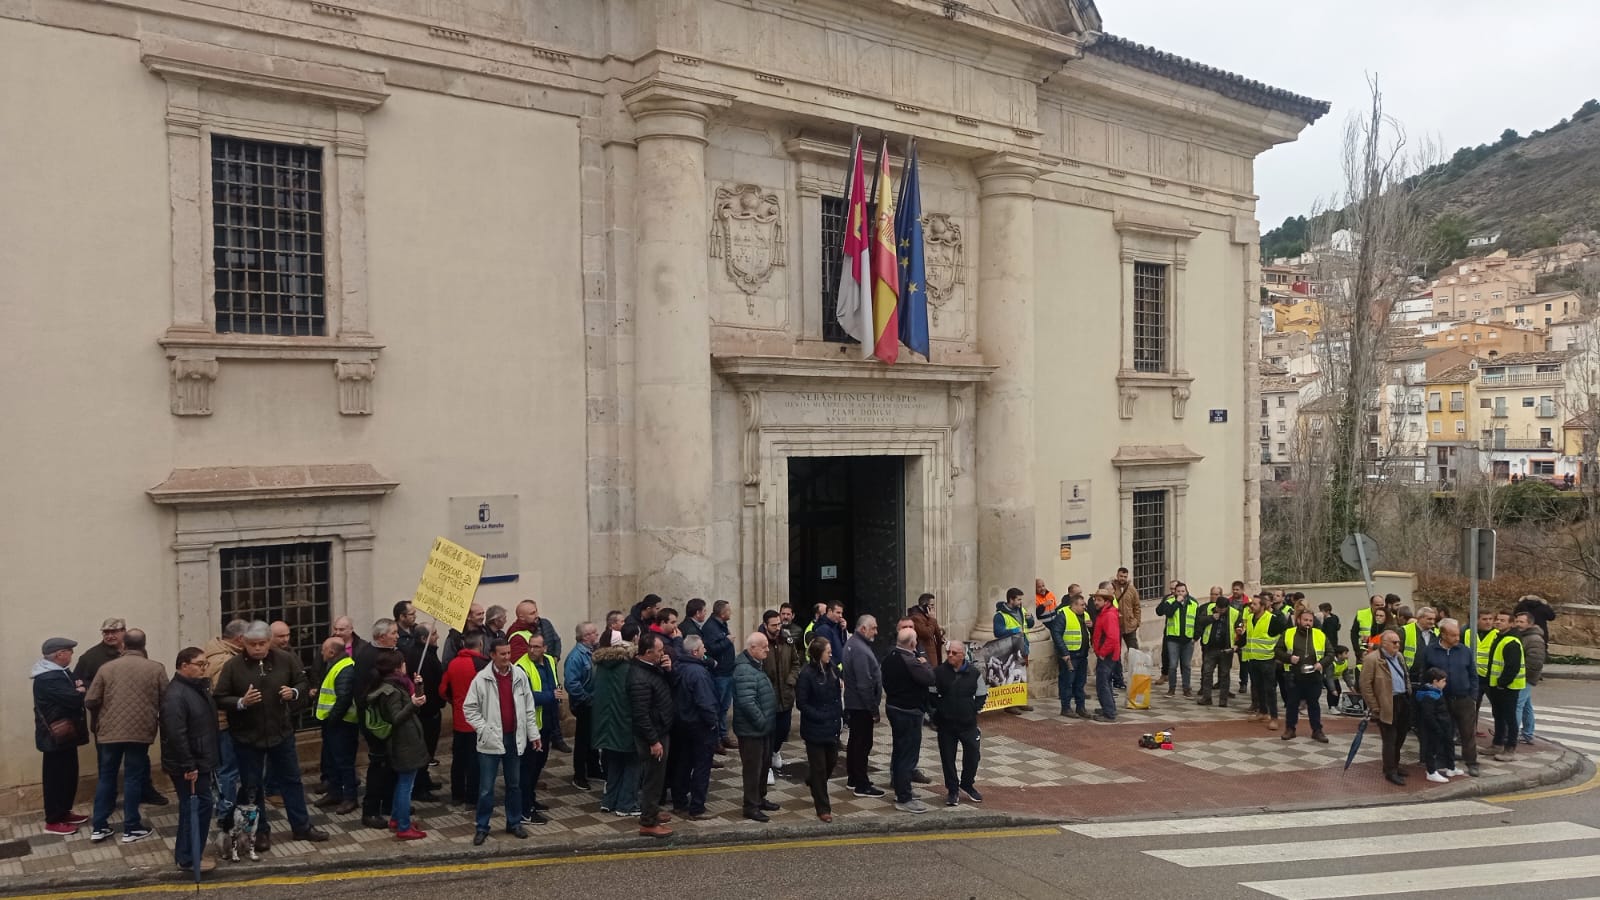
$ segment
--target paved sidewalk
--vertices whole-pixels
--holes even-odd
[[[786,768],[770,796],[783,807],[766,826],[742,820],[736,754],[713,775],[708,821],[671,823],[676,833],[665,843],[637,837],[637,822],[598,811],[599,790],[582,793],[569,785],[570,755],[554,754],[540,797],[552,807],[550,825],[531,828],[528,841],[503,834],[500,816],[486,846],[474,849],[472,816],[458,807],[421,803],[415,812],[430,837],[402,845],[388,831],[364,828],[357,814],[336,817],[313,809],[313,820],[333,836],[323,845],[290,840],[281,809],[271,807],[274,844],[260,862],[221,863],[211,879],[480,856],[568,852],[899,830],[973,828],[1041,821],[1199,815],[1243,808],[1342,807],[1507,791],[1568,778],[1579,766],[1578,756],[1542,740],[1502,765],[1482,756],[1483,778],[1430,785],[1415,765],[1415,742],[1406,749],[1413,773],[1406,788],[1394,788],[1379,777],[1377,728],[1370,729],[1354,766],[1346,773],[1342,767],[1357,720],[1331,716],[1325,722],[1330,744],[1313,743],[1304,724],[1299,739],[1287,743],[1245,718],[1245,710],[1195,706],[1194,701],[1158,693],[1151,710],[1122,710],[1115,725],[1058,717],[1055,700],[1037,700],[1038,710],[1022,714],[988,713],[981,720],[983,757],[978,783],[986,802],[945,808],[934,733],[926,732],[921,767],[937,783],[918,789],[933,810],[917,816],[894,811],[891,798],[855,798],[843,785],[842,773],[830,783],[835,822],[827,826],[816,820],[804,779],[803,749],[797,738],[785,746]],[[23,838],[33,851],[22,858],[0,862],[0,890],[25,891],[56,885],[181,879],[171,857],[178,809],[147,808],[145,818],[158,834],[134,844],[89,842],[87,826],[68,839],[45,834],[38,815],[0,819],[0,839]],[[872,761],[879,784],[887,789],[889,729],[880,724]],[[1140,734],[1165,729],[1176,731],[1175,751],[1138,749]],[[434,774],[447,781],[448,759]]]

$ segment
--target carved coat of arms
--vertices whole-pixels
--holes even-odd
[[[927,296],[935,323],[939,312],[954,296],[956,287],[963,283],[963,240],[961,227],[943,213],[929,213],[924,216],[924,248]]]
[[[776,193],[765,191],[758,186],[745,184],[732,187],[717,187],[715,194],[710,245],[712,257],[723,259],[728,276],[742,292],[753,295],[770,278],[773,268],[786,264],[780,199]]]

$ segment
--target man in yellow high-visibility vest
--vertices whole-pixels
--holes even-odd
[[[1496,615],[1494,638],[1488,648],[1489,663],[1486,692],[1490,700],[1495,727],[1493,744],[1495,761],[1505,762],[1514,760],[1518,733],[1517,702],[1521,690],[1526,684],[1526,663],[1522,641],[1512,630],[1509,614],[1503,612]]]
[[[359,737],[356,708],[353,702],[355,685],[354,661],[346,654],[344,641],[338,637],[329,637],[322,643],[321,656],[327,668],[316,695],[315,715],[320,724],[324,752],[325,776],[328,792],[314,804],[321,808],[333,808],[336,814],[345,815],[358,808],[356,765]]]
[[[527,653],[514,663],[526,673],[534,699],[534,719],[538,734],[530,737],[521,759],[521,797],[524,808],[523,823],[539,825],[548,824],[548,819],[541,814],[549,808],[537,800],[537,784],[553,744],[553,736],[560,732],[560,703],[567,697],[559,681],[553,658],[546,655],[543,634],[533,633],[526,638]]]

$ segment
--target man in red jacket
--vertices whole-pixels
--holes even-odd
[[[1121,675],[1121,655],[1122,639],[1121,620],[1114,596],[1109,590],[1102,589],[1096,591],[1091,600],[1093,608],[1093,621],[1091,645],[1097,661],[1095,682],[1100,709],[1093,717],[1095,721],[1114,722],[1116,717],[1116,701],[1112,685]]]
[[[472,680],[489,661],[483,652],[484,632],[474,631],[461,636],[462,648],[447,667],[440,684],[440,697],[451,705],[453,733],[451,773],[451,803],[475,807],[478,801],[479,787],[478,763],[475,732],[463,715],[463,705],[468,695]]]

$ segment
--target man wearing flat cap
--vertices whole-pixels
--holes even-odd
[[[80,657],[73,676],[84,684],[85,691],[90,687],[100,668],[106,663],[122,655],[127,623],[122,618],[112,617],[104,620],[101,627],[101,642],[86,650]]]
[[[77,642],[56,636],[43,642],[40,659],[36,661],[30,673],[33,689],[36,747],[42,754],[42,790],[47,834],[72,835],[89,817],[75,813],[71,808],[78,785],[78,747],[88,742],[88,730],[84,710],[84,689],[68,669]]]

